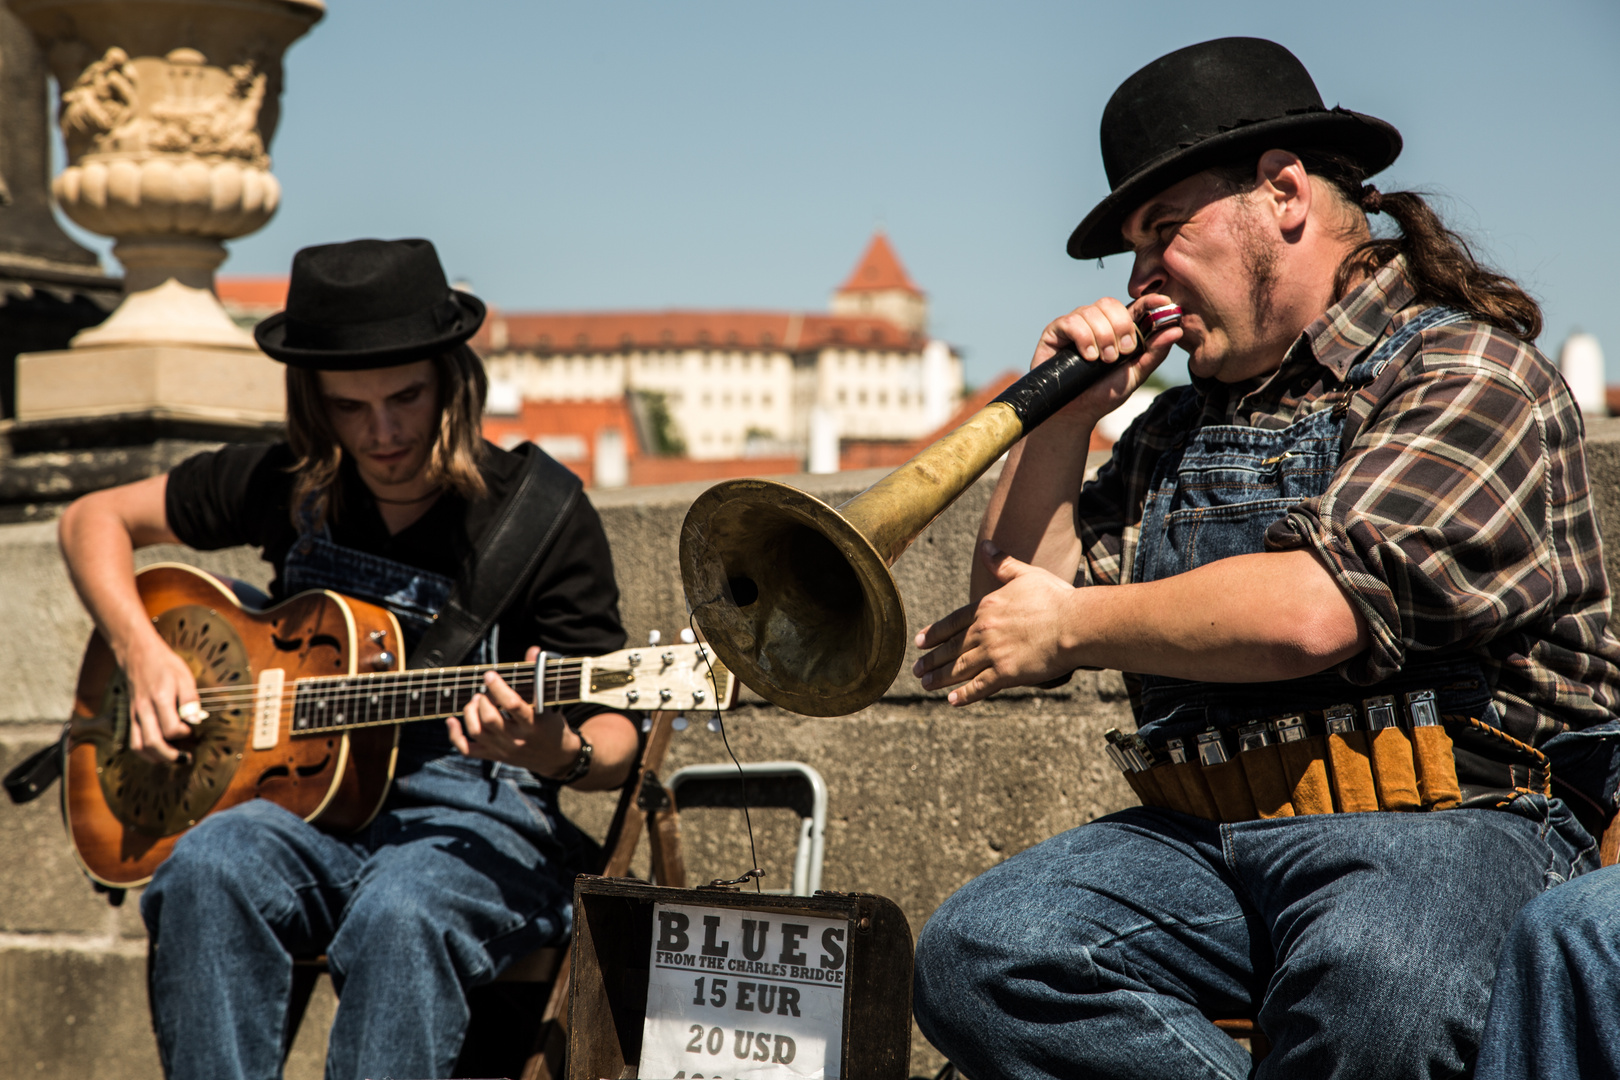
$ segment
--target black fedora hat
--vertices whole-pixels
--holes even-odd
[[[286,310],[263,319],[253,331],[259,347],[272,358],[293,366],[329,370],[358,370],[394,366],[434,356],[471,338],[486,316],[482,301],[449,286],[433,244],[425,239],[361,240],[302,248],[293,258]]]
[[[1105,108],[1101,125],[1102,154],[1111,192],[1089,213],[1071,235],[1066,249],[1073,258],[1096,258],[1129,250],[1120,233],[1126,217],[1150,197],[1205,169],[1233,164],[1271,149],[1331,151],[1349,156],[1371,175],[1389,166],[1401,152],[1400,132],[1384,121],[1337,107],[1328,110],[1304,65],[1284,47],[1265,39],[1233,37],[1204,42],[1167,54],[1133,74],[1117,89]]]

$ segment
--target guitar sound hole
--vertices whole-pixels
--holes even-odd
[[[290,778],[291,772],[288,766],[278,765],[265,770],[260,776],[256,786],[262,786],[266,783],[274,779],[283,778]]]
[[[311,765],[300,766],[295,769],[299,777],[306,778],[317,775],[326,769],[331,760],[331,756],[327,755],[318,763]]]

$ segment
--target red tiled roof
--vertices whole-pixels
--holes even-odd
[[[632,460],[630,464],[630,486],[660,485],[692,481],[717,481],[736,478],[795,474],[803,471],[803,461],[796,456],[696,460],[683,457],[649,457]]]
[[[224,276],[216,278],[215,291],[222,304],[248,309],[263,309],[274,312],[285,309],[288,288],[288,277],[275,277]]]
[[[639,447],[628,402],[623,398],[610,401],[524,401],[518,416],[484,415],[483,436],[498,445],[510,446],[522,441],[533,441],[557,457],[589,486],[594,482],[594,459],[596,436],[604,429],[618,429],[624,439],[631,487],[705,480],[715,481],[742,477],[794,474],[802,471],[802,460],[795,456],[700,460],[683,457],[654,457]]]
[[[900,290],[919,296],[923,294],[912,282],[883,231],[877,231],[855,268],[837,291],[850,292]]]
[[[490,350],[495,322],[505,323],[506,350],[561,353],[705,347],[763,348],[801,351],[841,344],[890,349],[913,350],[922,348],[924,336],[904,330],[883,318],[838,316],[795,312],[668,310],[655,312],[493,313],[472,342],[475,348]]]
[[[483,437],[498,445],[509,446],[529,440],[546,449],[573,471],[588,485],[593,484],[596,438],[603,429],[617,429],[620,433],[632,471],[642,454],[628,402],[621,398],[605,401],[567,401],[524,400],[517,416],[484,414]]]

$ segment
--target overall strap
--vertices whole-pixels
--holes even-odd
[[[418,669],[459,664],[508,608],[553,545],[584,486],[572,472],[536,447],[531,447],[520,482],[501,507],[477,547],[467,568],[458,576],[445,605],[413,651],[407,667]]]
[[[1350,397],[1366,388],[1378,378],[1412,339],[1426,330],[1467,321],[1473,317],[1464,311],[1444,305],[1436,305],[1422,310],[1388,338],[1370,356],[1351,367],[1345,378],[1347,399],[1339,408],[1346,411]],[[1361,424],[1357,418],[1349,417],[1341,430],[1340,445],[1341,460],[1348,455],[1350,447],[1359,433]]]
[[[1346,376],[1346,383],[1355,388],[1364,386],[1376,379],[1412,338],[1428,329],[1470,320],[1471,316],[1466,312],[1443,305],[1436,305],[1422,310],[1394,333],[1367,358],[1353,366]]]

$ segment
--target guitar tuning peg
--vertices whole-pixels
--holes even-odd
[[[658,645],[661,641],[661,631],[654,629],[648,633],[648,643],[649,647]]]
[[[694,632],[689,628],[683,628],[680,632],[680,639],[683,644],[691,644],[695,643],[696,639]]]
[[[650,732],[652,728],[652,720],[650,716],[644,716],[641,723],[641,730],[644,734]]]
[[[710,732],[719,733],[721,730],[721,723],[718,716],[711,716],[707,722],[707,727]]]
[[[688,727],[688,722],[684,715],[673,718],[671,725],[672,729],[677,732],[683,731]]]

